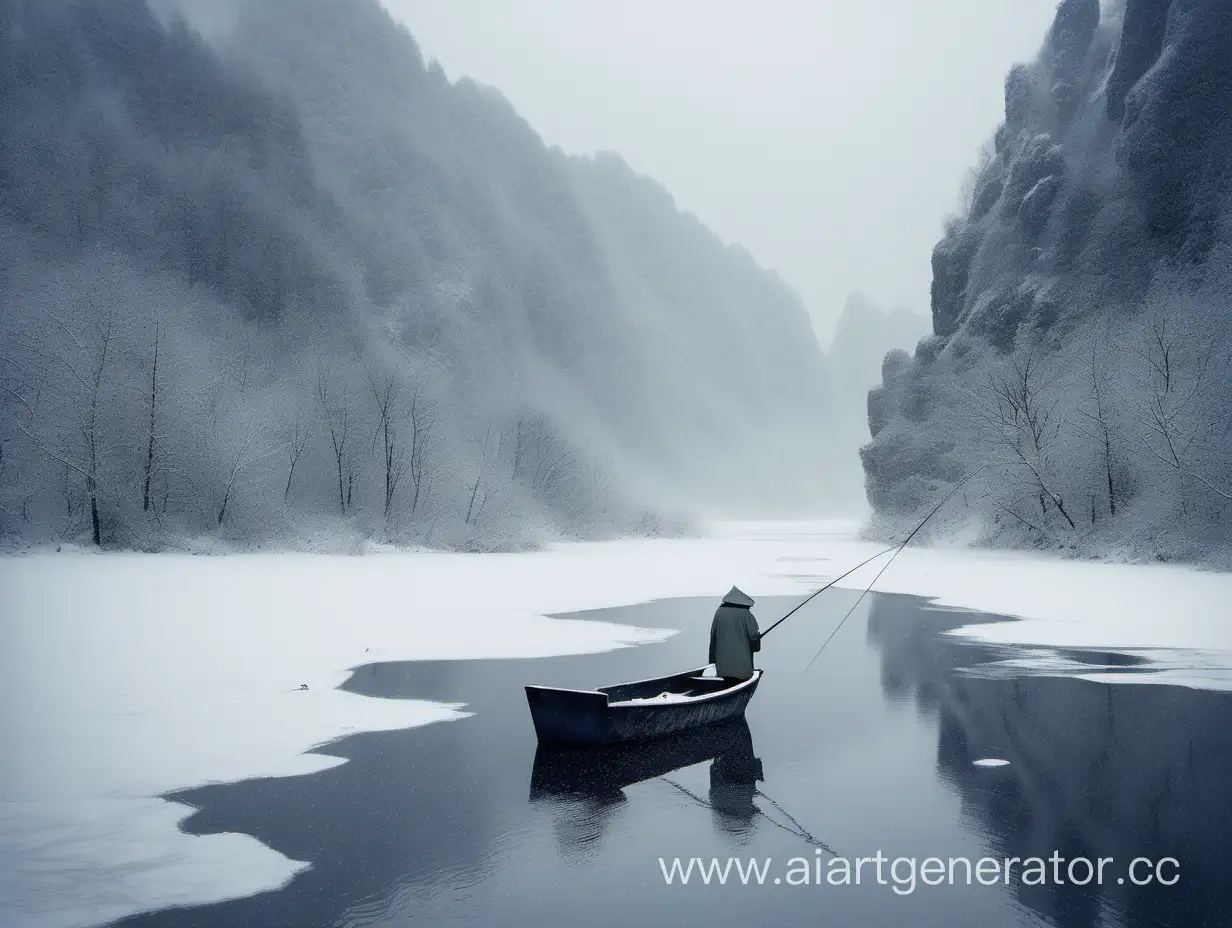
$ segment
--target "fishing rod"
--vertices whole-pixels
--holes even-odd
[[[856,600],[806,666],[805,671],[809,669],[855,610],[880,577],[911,540],[949,499],[966,483],[990,465],[983,464],[963,477],[912,531],[896,549],[892,549],[894,553]]]
[[[792,609],[785,615],[776,621],[759,635],[762,640],[771,631],[822,592],[830,588],[841,580],[880,557],[895,550],[894,548],[889,548],[876,554],[835,578],[813,593]]]

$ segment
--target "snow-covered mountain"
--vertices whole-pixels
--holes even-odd
[[[913,521],[919,511],[965,475],[984,467],[944,517],[974,525],[977,537],[1001,543],[1148,551],[1190,557],[1206,556],[1232,539],[1232,384],[1225,375],[1232,345],[1232,82],[1232,5],[1223,0],[1113,0],[1063,0],[1037,59],[1012,69],[1005,83],[1005,117],[971,178],[968,202],[933,252],[932,333],[914,352],[887,357],[881,384],[868,397],[872,442],[862,451],[870,500],[885,531]]]
[[[297,543],[339,534],[481,546],[569,531],[656,530],[664,513],[780,511],[824,504],[827,484],[816,479],[837,455],[821,432],[828,404],[822,355],[798,297],[738,247],[726,245],[614,155],[574,159],[548,147],[497,92],[464,79],[452,83],[375,0],[283,0],[231,5],[187,4],[190,21],[210,30],[208,43],[168,3],[43,0],[0,7],[0,439],[0,535],[95,538],[107,544],[155,546],[202,534]]]

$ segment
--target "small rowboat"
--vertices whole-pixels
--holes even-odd
[[[598,745],[660,737],[689,729],[726,722],[742,717],[763,673],[757,669],[751,678],[736,682],[703,674],[705,667],[674,675],[586,690],[565,689],[531,685],[525,687],[529,707],[539,741]]]

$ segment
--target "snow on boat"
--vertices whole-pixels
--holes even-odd
[[[539,741],[584,744],[606,744],[659,737],[693,728],[727,722],[741,717],[761,678],[762,671],[756,670],[751,678],[733,683],[722,678],[703,675],[706,667],[674,675],[586,690],[565,689],[531,685],[525,687],[529,707]]]

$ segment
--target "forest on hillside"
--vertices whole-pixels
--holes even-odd
[[[558,537],[675,530],[699,515],[796,513],[825,509],[839,494],[823,476],[843,454],[824,431],[834,397],[804,306],[784,282],[679,209],[667,192],[611,154],[579,159],[550,148],[495,90],[445,75],[375,0],[279,0],[243,6],[225,32],[205,39],[177,13],[130,0],[17,0],[0,11],[0,404],[0,534],[11,539],[90,541],[104,546],[162,548],[221,541],[338,548],[366,540],[492,548]]]

